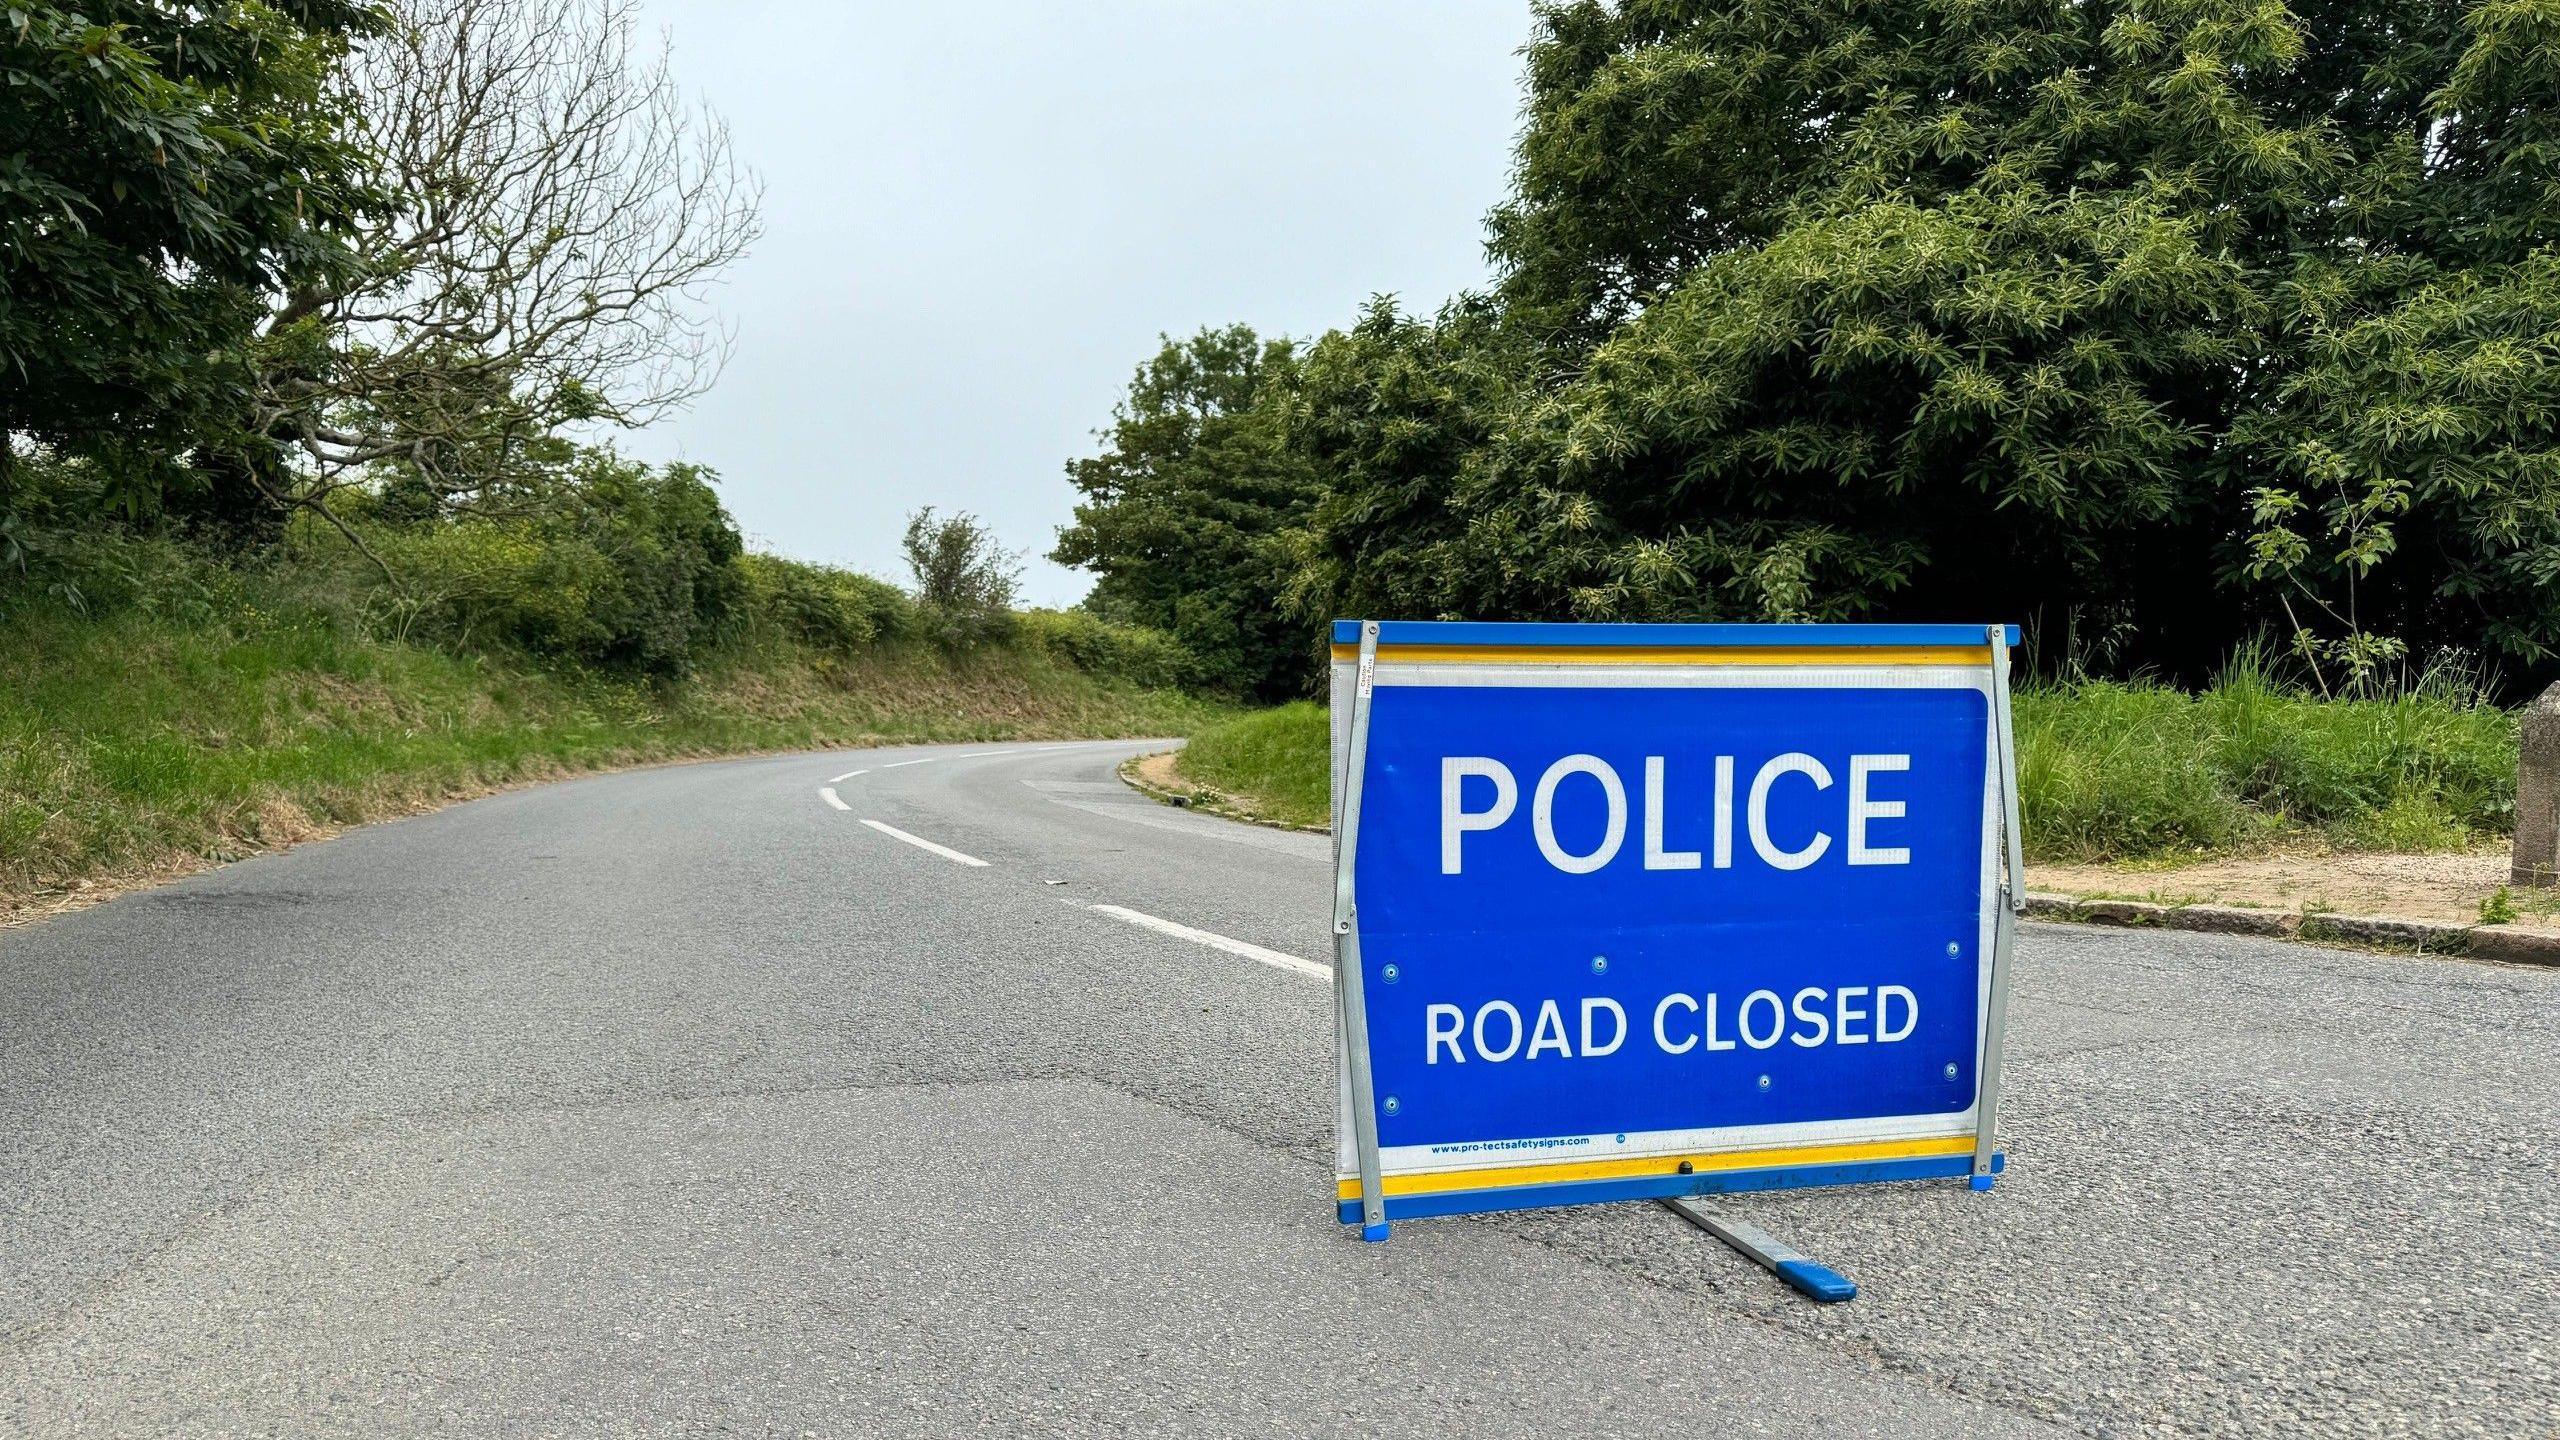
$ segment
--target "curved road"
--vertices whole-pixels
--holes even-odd
[[[774,1435],[1484,1433],[1868,1435],[2560,1434],[2560,973],[2206,937],[2028,927],[2012,1016],[2007,1179],[1989,1196],[1948,1184],[1748,1198],[1734,1207],[1859,1280],[1854,1304],[1812,1307],[1654,1206],[1402,1224],[1386,1247],[1354,1242],[1331,1219],[1326,842],[1158,808],[1113,781],[1125,742],[839,752],[623,773],[499,796],[261,859],[0,936],[0,1435]]]

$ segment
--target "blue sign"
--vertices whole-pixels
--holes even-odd
[[[1338,1201],[1350,1221],[1484,1209],[1851,1180],[1990,1172],[1987,1079],[1996,1084],[1997,964],[2007,933],[2001,889],[2009,835],[2005,632],[1991,627],[1381,625],[1371,640],[1363,686],[1360,624],[1337,627],[1336,727],[1349,918],[1344,944],[1344,1140]]]

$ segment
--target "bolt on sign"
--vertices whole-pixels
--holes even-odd
[[[2023,893],[2008,684],[2012,627],[1945,625],[1585,625],[1338,621],[1332,633],[1339,1216],[1381,1240],[1391,1219],[1608,1200],[1957,1176],[1987,1190],[2003,1162],[1993,1146],[2011,936]]]

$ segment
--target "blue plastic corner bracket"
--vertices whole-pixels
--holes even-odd
[[[2005,1152],[1994,1152],[1987,1172],[1968,1175],[1968,1188],[1975,1192],[1987,1192],[1993,1189],[1996,1177],[2005,1171]]]
[[[1806,1259],[1781,1260],[1771,1268],[1776,1275],[1797,1291],[1818,1302],[1837,1303],[1855,1298],[1857,1290],[1856,1284],[1832,1269]]]

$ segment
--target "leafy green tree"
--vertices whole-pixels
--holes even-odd
[[[2470,643],[2547,668],[2560,653],[2560,100],[2560,5],[2546,0],[2489,0],[2411,36],[2412,73],[2432,84],[2417,122],[2362,192],[2372,243],[2364,262],[2308,272],[2284,298],[2300,358],[2269,386],[2270,403],[2233,427],[2252,513],[2245,573],[2284,604],[2298,647],[2340,684],[2352,688],[2412,649]]]
[[[1388,297],[1379,297],[1350,330],[1329,333],[1311,348],[1301,373],[1290,443],[1315,464],[1324,487],[1297,542],[1299,563],[1287,592],[1291,610],[1312,621],[1331,614],[1428,618],[1534,618],[1540,611],[1523,597],[1555,583],[1556,568],[1575,562],[1545,544],[1585,528],[1597,517],[1586,508],[1529,522],[1545,540],[1523,533],[1516,519],[1495,519],[1497,508],[1515,516],[1567,501],[1550,486],[1505,468],[1493,438],[1524,390],[1527,367],[1515,351],[1497,306],[1473,296],[1445,308],[1435,323],[1402,315]]]
[[[222,450],[248,374],[244,349],[271,293],[343,261],[337,237],[364,203],[344,114],[324,97],[324,80],[350,39],[374,28],[374,8],[356,0],[232,0],[176,6],[135,0],[12,0],[0,5],[0,512],[7,511],[10,462],[19,439],[110,459],[116,509],[131,517],[157,511],[168,487],[221,485],[222,467],[193,472],[177,463],[200,447]],[[228,490],[209,498],[215,510],[251,498]]]
[[[1498,285],[1426,322],[1379,309],[1308,356],[1298,440],[1326,478],[1300,591],[1304,610],[1576,618],[2021,617],[2100,659],[2200,671],[2262,624],[2365,653],[2377,616],[2424,646],[2480,639],[2528,657],[2560,630],[2553,535],[2551,269],[2560,15],[2552,0],[2080,3],[2059,0],[1633,0],[1541,6],[1514,194],[1491,220]]]
[[[1248,326],[1235,325],[1170,340],[1136,372],[1097,453],[1068,463],[1067,475],[1083,496],[1073,524],[1062,529],[1052,559],[1099,575],[1088,607],[1105,617],[1170,633],[1200,659],[1209,683],[1272,700],[1304,693],[1316,672],[1318,651],[1305,626],[1273,603],[1293,570],[1286,534],[1303,519],[1319,488],[1309,459],[1287,443],[1287,414],[1299,363],[1292,341],[1260,339]]]

